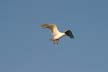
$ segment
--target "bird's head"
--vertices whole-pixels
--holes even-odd
[[[71,30],[67,30],[66,29],[65,34],[71,38],[74,38],[74,36]]]

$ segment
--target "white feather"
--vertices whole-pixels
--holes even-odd
[[[59,31],[57,26],[54,24],[42,24],[41,27],[50,29],[50,31],[51,31],[53,35],[52,39],[49,40],[51,40],[56,44],[58,44],[59,39],[66,35],[65,32],[61,32]]]

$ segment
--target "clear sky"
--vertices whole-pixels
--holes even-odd
[[[0,72],[108,72],[108,0],[0,0]],[[58,25],[61,32],[67,29],[71,29],[75,35],[75,39],[71,39],[67,37],[61,39],[59,45],[55,45],[48,39],[52,37],[51,36],[49,30],[40,28],[42,27],[39,26],[44,23],[54,23]]]

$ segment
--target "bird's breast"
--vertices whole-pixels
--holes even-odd
[[[53,38],[54,40],[59,39],[65,35],[64,33],[60,33],[56,35],[55,34]]]

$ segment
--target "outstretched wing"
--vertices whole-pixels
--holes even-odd
[[[59,33],[59,31],[56,25],[54,24],[42,24],[41,27],[50,29],[54,36],[55,35]]]

